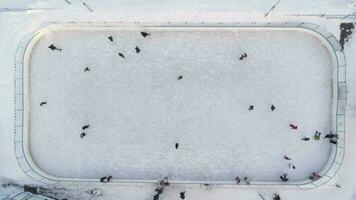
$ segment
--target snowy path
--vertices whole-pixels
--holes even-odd
[[[230,181],[237,175],[260,181],[277,181],[280,174],[287,172],[292,180],[304,180],[311,172],[320,170],[328,159],[330,146],[326,141],[299,141],[304,136],[312,137],[316,129],[326,134],[331,131],[332,64],[328,53],[317,38],[300,31],[236,29],[147,29],[143,30],[152,33],[151,37],[144,38],[139,34],[141,30],[119,29],[91,30],[71,30],[48,33],[38,43],[34,49],[30,64],[30,131],[29,136],[31,154],[37,165],[49,174],[62,177],[94,178],[109,174],[121,179],[155,179],[167,176],[175,180],[206,181]],[[288,162],[282,158],[285,154],[293,158],[292,163],[298,168],[292,171],[288,170]],[[81,125],[91,124],[84,139],[80,139]],[[52,43],[61,48],[62,52],[52,51],[47,48]],[[296,123],[301,126],[295,131],[288,128],[289,123]],[[245,51],[248,55],[247,59],[242,61],[237,58]],[[272,103],[278,108],[273,112],[269,111]],[[49,103],[40,108],[39,103],[45,100]],[[255,105],[255,110],[247,111],[250,104]],[[134,49],[137,44],[141,51],[138,55]],[[108,35],[113,35],[114,43],[107,39]],[[177,141],[180,145],[178,150],[173,147]],[[119,51],[125,55],[125,59],[118,56]],[[90,72],[82,71],[89,66]],[[176,80],[182,74],[184,79]]]

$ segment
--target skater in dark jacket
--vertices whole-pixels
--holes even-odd
[[[90,125],[84,125],[82,128],[82,130],[84,130],[89,129]]]
[[[82,132],[80,136],[82,138],[84,138],[86,135],[86,133]]]
[[[298,128],[298,126],[294,124],[291,124],[289,125],[291,129],[297,130]]]
[[[334,139],[330,139],[329,143],[337,145],[338,143],[338,141]]]
[[[274,111],[276,107],[272,104],[271,107],[271,111]]]
[[[183,79],[183,75],[179,75],[181,76],[178,76],[177,80],[182,80]]]
[[[180,193],[180,198],[183,200],[185,199],[185,191],[181,192]]]
[[[155,194],[153,198],[153,200],[159,200],[159,195],[157,194]]]
[[[125,57],[123,53],[118,53],[119,56],[125,59]]]
[[[101,177],[100,180],[100,182],[105,183],[106,183],[106,181],[107,177]]]
[[[47,104],[47,101],[44,101],[40,103],[41,108],[43,105]]]
[[[287,157],[289,156],[284,155],[284,159],[287,160],[291,160],[291,158]]]
[[[321,178],[322,177],[318,174],[314,172],[313,172],[311,176],[309,176],[309,179],[313,180],[314,181],[315,181]]]
[[[151,36],[152,35],[146,32],[141,32],[141,34],[145,39],[147,36]]]
[[[240,179],[237,175],[235,179],[237,185],[241,184],[240,183]]]
[[[330,133],[326,135],[325,135],[324,139],[328,138],[332,139],[330,138],[334,138],[338,139],[338,135],[336,134]]]
[[[110,36],[107,38],[112,42],[113,42],[113,38],[114,37]]]
[[[140,53],[140,49],[137,45],[135,48],[136,53]]]
[[[250,105],[248,110],[250,111],[254,109],[254,105]]]
[[[304,137],[300,140],[305,141],[309,141],[311,139],[307,137]]]
[[[48,48],[54,51],[56,50],[61,51],[62,51],[62,49],[58,48],[53,44],[51,44]]]
[[[175,145],[176,150],[177,148],[178,150],[179,145],[177,142]]]
[[[90,71],[89,67],[86,67],[84,70],[84,72],[86,72]]]
[[[274,195],[273,200],[281,200],[280,196],[276,193],[275,192],[275,197]]]
[[[280,178],[282,181],[283,182],[288,182],[289,180],[287,176],[287,174],[283,174],[283,176],[280,176]]]
[[[156,191],[158,195],[161,195],[163,192],[163,187],[159,187],[154,190]]]

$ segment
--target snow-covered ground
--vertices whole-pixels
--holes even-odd
[[[154,180],[167,176],[172,180],[197,181],[232,181],[237,175],[259,181],[279,180],[281,174],[288,173],[291,180],[304,180],[313,172],[323,168],[330,155],[330,145],[328,140],[301,142],[304,136],[312,138],[316,130],[326,134],[331,132],[332,80],[333,65],[330,52],[324,47],[319,39],[302,29],[285,29],[243,28],[166,28],[118,29],[101,27],[52,31],[40,38],[31,51],[29,69],[29,108],[29,140],[32,157],[39,167],[51,175],[69,178],[96,178],[109,173],[119,179],[149,179]],[[82,125],[91,124],[85,137],[81,139]],[[52,51],[47,47],[53,43],[63,51]],[[145,38],[141,36],[140,31],[146,31],[152,35]],[[298,130],[293,130],[288,126],[292,123],[298,124]],[[248,57],[243,60],[238,59],[245,51]],[[289,170],[288,163],[296,166],[295,170]],[[291,161],[283,160],[284,155],[291,157]],[[270,108],[273,103],[276,109],[273,113]],[[249,105],[254,105],[254,110],[248,111]],[[119,57],[118,52],[124,53],[125,58]],[[43,106],[39,105],[42,100],[48,103]],[[114,42],[109,41],[108,36],[113,36]],[[140,52],[136,53],[135,46],[140,47]],[[90,71],[84,72],[85,67],[89,67]],[[176,150],[176,141],[180,146]]]
[[[86,21],[101,21],[105,20],[114,21],[183,21],[253,21],[257,20],[300,21],[306,21],[316,23],[334,34],[339,36],[339,23],[351,20],[332,19],[313,17],[295,17],[279,15],[278,6],[267,19],[261,19],[264,9],[257,10],[260,13],[236,13],[234,8],[228,12],[218,12],[212,7],[219,7],[210,2],[210,12],[176,12],[171,10],[167,12],[141,12],[143,5],[132,5],[131,11],[136,7],[141,7],[140,12],[134,12],[126,11],[124,5],[122,12],[94,14],[96,13],[88,13],[83,5],[81,10],[73,7],[66,10],[48,11],[39,11],[24,13],[0,13],[0,85],[1,89],[0,100],[0,176],[11,178],[17,182],[31,184],[39,184],[25,175],[19,167],[14,155],[13,97],[14,91],[13,83],[14,65],[14,59],[16,48],[23,36],[30,32],[38,29],[41,24],[50,21],[71,21],[75,20]],[[346,123],[346,153],[342,167],[336,176],[324,186],[309,191],[291,190],[285,190],[281,187],[272,188],[256,187],[251,186],[250,189],[222,189],[212,186],[197,188],[192,188],[182,185],[173,185],[167,189],[161,199],[179,199],[179,192],[186,190],[186,199],[208,200],[219,199],[234,200],[238,199],[251,200],[260,199],[258,193],[271,200],[274,192],[280,193],[282,199],[295,200],[305,199],[342,200],[356,200],[356,161],[356,150],[355,146],[356,138],[356,81],[355,77],[356,71],[356,60],[354,56],[356,52],[356,37],[352,36],[345,46],[345,52],[347,60],[348,101]],[[88,195],[83,195],[86,190],[94,187],[101,188],[104,194],[103,199],[132,199],[136,200],[151,199],[155,185],[144,187],[140,186],[107,184],[86,184],[64,183],[60,186],[66,188],[65,192],[70,193],[71,199],[89,199]],[[310,4],[301,5],[296,2],[285,1],[287,7],[290,6],[288,11],[293,12],[293,4],[298,7],[295,12],[307,13],[311,11],[315,13],[323,12],[336,13],[347,13],[355,11],[350,2],[342,1],[335,7],[329,7],[323,10],[323,5],[334,3],[336,1],[307,1],[319,6],[309,6]],[[252,3],[248,10],[254,11],[253,7],[259,7],[261,3],[255,6],[256,2],[250,1],[243,1]],[[266,1],[263,7],[268,9],[270,2]],[[0,182],[7,183],[6,179],[1,178]],[[336,183],[342,185],[339,189],[335,187]],[[226,8],[231,8],[225,4],[220,6]],[[52,187],[42,184],[43,187]],[[103,5],[102,11],[106,12]]]

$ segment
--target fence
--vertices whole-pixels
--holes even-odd
[[[31,158],[28,145],[28,131],[27,112],[28,108],[26,104],[27,94],[27,84],[24,80],[29,55],[25,52],[32,43],[42,34],[47,31],[54,30],[63,27],[108,27],[112,26],[117,27],[133,27],[137,26],[144,27],[238,27],[285,28],[299,28],[308,31],[318,37],[324,38],[324,46],[328,48],[331,53],[334,54],[333,59],[335,66],[333,70],[333,108],[332,125],[333,129],[339,136],[338,145],[332,145],[330,157],[326,165],[320,172],[321,178],[315,181],[307,180],[302,181],[285,183],[279,182],[253,182],[249,185],[237,185],[233,182],[208,182],[204,183],[200,182],[171,182],[177,184],[184,184],[190,187],[209,187],[214,186],[214,188],[241,188],[239,189],[251,188],[298,189],[312,189],[324,185],[332,179],[336,175],[340,168],[344,159],[345,141],[345,117],[347,96],[346,83],[346,65],[345,56],[336,38],[316,24],[280,22],[276,23],[269,22],[261,23],[254,22],[210,23],[202,22],[198,23],[184,22],[168,22],[162,23],[148,22],[144,23],[136,22],[129,23],[119,22],[83,22],[79,23],[73,22],[64,23],[54,22],[42,26],[42,29],[27,35],[20,43],[17,48],[15,59],[14,88],[15,86],[14,103],[15,122],[14,133],[14,149],[17,161],[22,171],[34,180],[42,183],[55,184],[63,182],[71,182],[98,183],[97,179],[75,179],[54,177],[44,172],[37,167]],[[155,184],[156,180],[145,180],[139,181],[114,179],[113,183],[141,185],[146,184]]]

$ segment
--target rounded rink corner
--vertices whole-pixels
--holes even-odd
[[[284,183],[279,181],[265,182],[252,180],[249,185],[242,184],[238,185],[233,181],[211,181],[207,182],[191,181],[177,181],[171,180],[171,184],[185,184],[190,187],[208,187],[213,186],[217,188],[251,188],[266,187],[286,189],[297,189],[304,190],[316,188],[322,186],[335,177],[339,170],[343,161],[345,149],[345,114],[347,97],[346,84],[346,67],[345,56],[337,39],[331,34],[327,32],[317,25],[309,23],[243,23],[207,23],[203,22],[199,23],[175,23],[171,22],[163,23],[153,23],[93,22],[69,22],[67,23],[51,23],[44,25],[41,29],[26,36],[18,46],[15,57],[14,89],[14,148],[16,159],[22,171],[32,179],[39,182],[49,184],[58,184],[62,182],[71,182],[98,183],[99,179],[68,178],[64,178],[53,176],[40,169],[32,159],[29,146],[29,140],[28,113],[29,105],[28,82],[27,77],[30,53],[32,47],[46,32],[59,30],[65,28],[97,27],[136,28],[152,27],[156,28],[183,27],[195,28],[193,27],[206,28],[212,27],[217,28],[225,28],[290,29],[302,30],[319,39],[325,48],[329,51],[334,67],[332,70],[333,78],[332,85],[332,129],[339,137],[337,145],[332,145],[329,159],[325,165],[319,173],[321,178],[315,181],[308,179],[301,181]],[[112,180],[112,183],[121,184],[133,184],[137,185],[152,184],[156,184],[158,180],[127,180],[117,178]]]

